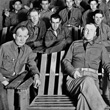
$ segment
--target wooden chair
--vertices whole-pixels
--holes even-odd
[[[27,109],[28,110],[58,110],[56,109],[61,110],[74,110],[75,108],[73,104],[73,100],[71,99],[67,96],[63,94],[63,91],[66,91],[61,89],[63,88],[63,75],[61,71],[61,61],[63,57],[65,52],[63,51],[62,51],[57,53],[57,52],[50,54],[42,54],[41,57],[40,71],[41,79],[41,83],[42,81],[41,85],[38,90],[38,96],[35,97],[35,98]]]
[[[27,106],[29,106],[30,102],[30,88],[33,83],[33,81],[32,77],[28,76],[28,72],[26,71],[24,71],[25,67],[23,69],[23,71],[20,75],[16,76],[15,77],[9,84],[6,88],[7,90],[7,99],[8,97],[9,110],[26,110]]]
[[[13,27],[12,26],[10,27],[3,27],[0,40],[0,44],[2,44],[6,42],[7,42],[7,41],[12,39],[12,37],[11,33],[12,35],[11,30]],[[8,37],[8,38],[7,39],[7,37]]]

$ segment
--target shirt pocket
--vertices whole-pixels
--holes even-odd
[[[15,63],[15,59],[10,57],[11,56],[5,55],[3,58],[3,68],[7,70],[12,70],[14,67]]]
[[[100,62],[101,52],[98,50],[93,50],[92,51],[91,50],[89,54],[90,58],[91,62],[92,61],[100,63],[98,62]]]

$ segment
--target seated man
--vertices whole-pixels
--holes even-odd
[[[79,35],[78,37],[78,31],[79,27],[81,24],[82,13],[80,9],[76,7],[73,6],[74,2],[74,0],[65,0],[66,4],[66,8],[65,8],[59,12],[59,16],[60,15],[62,19],[62,23],[63,27],[68,27],[71,34],[72,31],[74,38],[74,40],[78,40],[79,38],[78,39]]]
[[[62,20],[62,24],[65,26],[71,25],[72,26],[79,27],[77,26],[81,25],[81,20],[82,14],[80,9],[78,8],[73,7],[74,1],[75,0],[65,0],[66,2],[67,7],[60,11],[59,14],[61,16]]]
[[[58,52],[62,50],[68,45],[72,42],[72,38],[70,34],[68,33],[68,29],[66,28],[67,29],[62,28],[61,23],[61,17],[57,14],[53,14],[50,19],[51,23],[51,28],[48,29],[46,33],[44,41],[46,49],[45,53],[46,52],[47,53]]]
[[[90,9],[89,9],[83,13],[82,20],[82,26],[84,26],[88,23],[92,22],[93,24],[93,19],[92,14],[94,11],[98,9],[98,1],[96,0],[89,0]]]
[[[103,43],[105,46],[106,47],[110,46],[110,27],[106,24],[103,22],[104,16],[103,12],[100,10],[96,10],[93,14],[94,21],[96,26],[97,26],[99,33],[97,41],[98,39],[98,41]]]
[[[39,13],[39,9],[32,8],[32,10],[31,8],[28,14],[28,20],[20,23],[17,27],[20,26],[26,26],[28,28],[30,37],[27,39],[26,44],[27,44],[33,49],[31,50],[35,50],[37,52],[43,53],[44,49],[43,40],[46,30],[46,26],[44,21],[40,19],[39,20],[40,14]]]
[[[9,26],[15,26],[21,22],[27,20],[27,13],[28,9],[27,11],[24,7],[23,9],[22,1],[20,0],[15,0],[13,4],[13,10],[12,11],[8,11],[7,8],[4,13],[5,17],[6,17],[5,20],[4,26],[8,27]]]
[[[34,81],[35,87],[40,85],[40,80],[39,76],[40,76],[38,69],[36,65],[36,62],[34,61],[36,57],[36,54],[32,52],[31,48],[27,45],[25,44],[27,39],[28,39],[29,35],[28,29],[26,27],[22,26],[16,29],[14,34],[13,35],[14,40],[12,41],[10,41],[2,45],[0,49],[0,103],[1,101],[0,106],[1,104],[0,109],[1,110],[9,110],[8,105],[7,98],[6,89],[4,89],[4,86],[8,85],[11,80],[13,80],[14,77],[20,74],[22,74],[21,72],[23,67],[24,67],[25,64],[27,64],[29,68],[30,72],[29,74],[33,75],[34,77]]]
[[[86,24],[85,27],[84,32],[84,36],[82,40],[79,40],[72,43],[64,59],[63,58],[63,63],[65,72],[68,76],[67,77],[67,81],[66,83],[67,89],[71,97],[77,100],[76,110],[110,110],[105,108],[107,107],[107,106],[102,97],[99,91],[98,71],[99,65],[102,60],[103,69],[104,68],[107,72],[109,75],[110,71],[110,61],[109,56],[105,47],[103,44],[99,43],[95,40],[97,38],[96,33],[96,26],[93,24]]]
[[[49,26],[50,28],[50,23],[49,19],[50,21],[50,16],[56,12],[55,8],[50,9],[50,0],[41,0],[41,6],[42,8],[40,12],[40,17],[43,21],[44,19],[44,21],[48,30]]]

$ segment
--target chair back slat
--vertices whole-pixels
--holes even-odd
[[[41,58],[40,56],[41,60],[40,67],[40,72],[41,86],[40,86],[38,91],[38,95],[53,95],[57,94],[58,95],[62,95],[62,87],[63,75],[61,71],[61,61],[65,53],[65,51],[60,51],[62,52],[56,52],[49,54],[41,54]]]
[[[42,54],[41,59],[41,65],[40,72],[41,86],[39,87],[38,94],[39,95],[43,95],[44,93],[45,80],[46,72],[47,58],[47,54]]]
[[[59,64],[60,62],[59,67],[59,74],[58,87],[58,95],[62,95],[62,89],[63,77],[63,73],[61,71],[61,61],[65,53],[65,51],[61,51],[60,58]]]
[[[57,56],[57,52],[53,53],[52,52],[51,61],[50,70],[49,83],[48,91],[48,95],[53,95],[54,93],[55,84],[55,80],[56,68],[56,64]]]
[[[1,41],[0,39],[1,44],[5,42],[4,41],[6,40],[6,38],[8,27],[4,27],[2,30]]]

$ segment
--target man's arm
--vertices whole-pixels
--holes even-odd
[[[75,70],[72,64],[73,50],[74,44],[72,43],[64,59],[63,60],[63,65],[66,72],[66,73],[72,77],[74,77]]]
[[[3,49],[1,45],[0,50],[0,81],[4,86],[5,84],[5,86],[9,84],[8,79],[5,78],[1,72],[1,68],[3,56],[3,52],[4,54]]]
[[[28,62],[27,63],[29,67],[29,69],[31,73],[34,77],[34,86],[36,89],[39,85],[40,87],[41,82],[40,81],[40,74],[35,61],[36,55],[37,57],[36,53],[34,53],[31,51],[28,57]]]
[[[107,73],[110,73],[110,62],[109,53],[108,53],[106,48],[102,45],[102,65],[104,69],[105,69]]]

